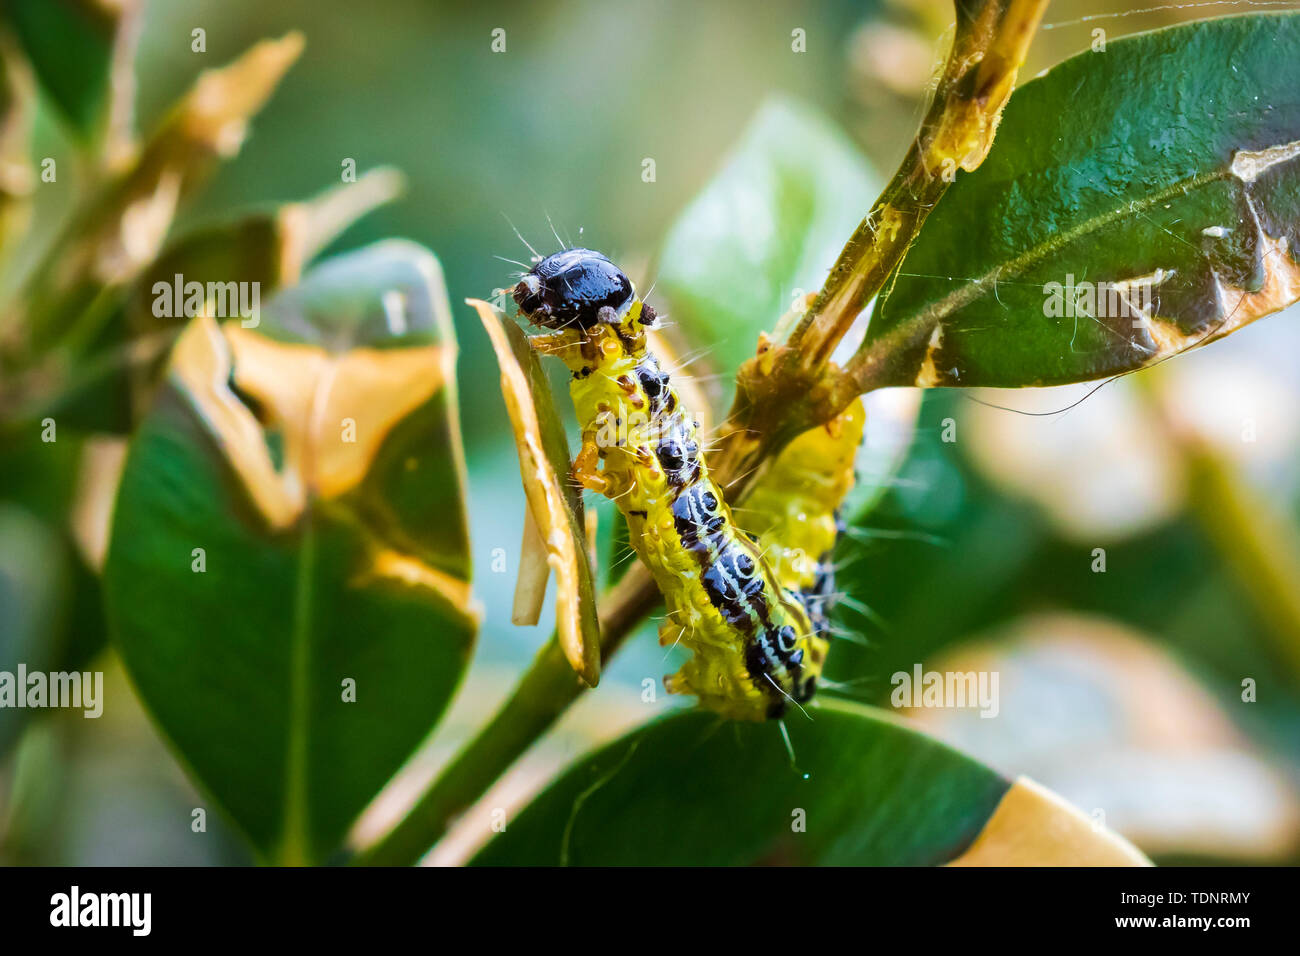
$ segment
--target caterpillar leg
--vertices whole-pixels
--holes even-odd
[[[684,642],[693,646],[695,637],[689,624],[680,624],[671,613],[660,625],[658,631],[658,641],[660,646],[672,648]],[[663,685],[670,694],[694,695],[696,693],[685,674],[684,668],[676,673],[663,677]]]
[[[660,645],[666,647],[674,647],[686,638],[687,627],[679,624],[670,616],[662,622],[659,628],[658,640]],[[696,694],[685,675],[680,669],[677,673],[663,676],[663,685],[669,694],[691,695]]]
[[[600,452],[594,431],[585,431],[583,435],[582,446],[573,462],[572,477],[586,489],[608,496],[612,493],[611,484],[599,470]]]
[[[567,346],[572,344],[572,335],[561,332],[548,334],[537,334],[529,336],[529,343],[535,352],[543,355],[557,353]]]

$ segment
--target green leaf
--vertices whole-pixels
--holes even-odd
[[[58,657],[58,641],[54,638],[62,632],[63,616],[62,610],[71,589],[69,560],[64,545],[55,531],[28,511],[12,503],[0,501],[0,672],[15,676],[21,663],[30,672],[47,671]],[[0,756],[17,740],[21,726],[34,711],[14,707],[10,702],[0,708]],[[22,694],[26,688],[16,688]]]
[[[439,719],[467,664],[480,615],[469,594],[470,559],[464,503],[464,471],[454,377],[456,346],[440,268],[431,254],[414,244],[392,241],[327,261],[265,307],[257,330],[196,318],[176,345],[168,377],[132,444],[119,491],[104,581],[110,628],[142,698],[185,762],[265,857],[287,863],[319,860],[339,845],[346,829]]]
[[[877,352],[878,385],[981,386],[1013,387],[1065,383],[1128,372],[1231,332],[1300,298],[1300,45],[1300,15],[1289,13],[1224,17],[1111,41],[1103,52],[1079,54],[1017,90],[1006,110],[991,154],[975,172],[958,178],[930,218],[872,319],[864,348]]]
[[[130,71],[139,5],[136,0],[120,3],[105,3],[92,0],[7,0],[4,13],[31,62],[38,79],[79,138],[88,143],[104,133],[114,104],[114,82],[125,83],[124,99],[132,87],[124,78],[114,79],[114,68]]]
[[[816,292],[844,242],[881,186],[864,159],[840,131],[808,105],[780,97],[766,103],[759,111],[722,169],[691,202],[668,233],[662,252],[655,287],[669,299],[671,323],[680,331],[686,349],[708,347],[705,361],[726,380],[741,362],[754,355],[760,331],[772,331],[779,319],[797,305],[796,293]]]
[[[478,864],[571,865],[934,864],[954,858],[973,841],[1009,787],[1009,782],[985,767],[881,713],[852,704],[826,701],[810,711],[811,722],[797,714],[786,721],[795,757],[793,767],[778,725],[728,723],[701,711],[682,712],[652,723],[578,763],[520,814],[474,860]],[[804,811],[806,832],[795,832],[796,810]]]
[[[30,671],[81,671],[104,646],[106,638],[99,581],[75,546],[70,529],[70,518],[85,444],[73,435],[50,430],[37,421],[21,429],[0,431],[0,672],[14,673],[21,662]],[[0,711],[0,757],[4,756],[26,722],[52,710],[37,711],[1,706]]]

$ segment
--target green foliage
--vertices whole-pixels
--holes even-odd
[[[436,589],[374,571],[377,549],[400,552],[420,573],[465,579],[469,565],[454,387],[450,381],[392,425],[358,486],[326,501],[312,496],[287,528],[268,526],[231,463],[233,435],[211,427],[210,411],[173,372],[133,441],[119,495],[113,540],[105,573],[108,611],[114,637],[142,697],[185,761],[266,857],[286,862],[318,861],[338,845],[348,825],[437,721],[465,669],[476,627],[474,614]],[[410,244],[388,242],[326,263],[266,308],[262,321],[267,334],[285,342],[323,344],[334,364],[368,348],[383,358],[418,349],[454,350],[449,311],[435,259]],[[315,455],[328,456],[340,425],[330,420],[315,437]],[[263,440],[292,442],[292,423],[268,418]],[[390,333],[386,311],[395,297],[405,304],[404,329]],[[311,488],[316,477],[287,463],[282,474]],[[314,400],[327,403],[335,386],[326,373]],[[366,428],[375,409],[346,403]],[[287,363],[274,373],[291,380],[302,371]]]
[[[977,834],[1008,787],[1008,782],[983,766],[879,712],[839,701],[811,708],[808,720],[796,713],[786,719],[794,756],[793,764],[777,725],[728,723],[702,712],[683,712],[652,723],[575,764],[475,858],[477,864],[550,865],[923,865],[944,862],[959,854]]]
[[[65,555],[57,535],[36,517],[15,505],[0,503],[0,537],[7,545],[0,555],[0,619],[6,623],[0,634],[0,670],[13,674],[21,663],[32,671],[48,670],[55,648],[46,635],[62,632],[60,617],[67,598],[68,576]],[[0,709],[0,754],[4,754],[17,739],[21,725],[31,711],[7,707]]]
[[[262,44],[227,68],[209,71],[137,151],[131,126],[134,86],[130,73],[136,2],[115,7],[70,0],[6,3],[0,38],[4,78],[0,99],[0,145],[6,168],[0,203],[5,254],[13,254],[28,225],[25,213],[34,182],[28,133],[36,97],[28,78],[33,73],[76,139],[80,163],[64,163],[44,187],[76,195],[67,221],[28,271],[5,277],[14,288],[0,315],[0,567],[1,593],[0,670],[83,670],[105,648],[106,632],[99,571],[73,542],[70,526],[98,520],[76,509],[87,492],[82,440],[88,431],[128,432],[152,393],[183,316],[161,322],[154,314],[154,281],[181,273],[204,282],[256,282],[265,295],[295,280],[305,264],[356,218],[397,193],[401,177],[380,169],[311,201],[252,210],[167,240],[179,200],[195,191],[218,161],[237,153],[247,123],[268,98],[302,45],[297,36]],[[442,433],[435,477],[457,463],[448,423],[454,415],[454,389],[446,388],[423,434]],[[435,526],[446,536],[449,573],[467,575],[464,522],[450,515]],[[23,725],[49,712],[5,709],[0,716],[0,753],[8,749]],[[357,760],[383,760],[390,751],[359,748]],[[443,491],[455,502],[460,489],[459,475]],[[391,492],[409,494],[410,483],[393,478]],[[443,680],[454,683],[460,671],[450,667]],[[102,484],[115,476],[96,473],[91,479]]]
[[[0,151],[9,167],[30,169],[26,131],[33,103],[16,66],[28,64],[80,147],[85,193],[0,318],[0,669],[74,669],[104,650],[106,621],[140,698],[181,762],[266,862],[315,863],[337,858],[348,830],[441,719],[469,664],[477,631],[451,314],[437,258],[414,243],[386,242],[303,269],[357,217],[397,194],[396,174],[381,170],[307,201],[243,210],[173,235],[177,209],[232,152],[302,45],[297,34],[260,44],[229,67],[207,73],[136,150],[122,65],[130,58],[132,2],[120,16],[86,0],[12,0],[3,16]],[[1296,296],[1300,208],[1300,15],[1249,16],[1196,23],[1121,40],[1071,59],[1015,92],[987,160],[949,189],[878,298],[864,341],[886,371],[871,384],[1016,386],[1077,381],[1134,370],[1289,304]],[[729,725],[698,711],[672,713],[573,763],[474,860],[476,864],[935,864],[969,847],[1012,784],[991,769],[828,688],[808,712],[777,724]],[[880,700],[885,677],[1042,601],[1137,619],[1213,673],[1216,694],[1232,692],[1243,661],[1262,674],[1271,660],[1247,636],[1217,637],[1234,623],[1189,612],[1184,591],[1217,596],[1228,584],[1202,569],[1213,554],[1184,521],[1112,554],[1153,574],[1079,582],[1077,555],[1028,510],[968,481],[933,441],[922,440],[902,477],[947,511],[917,518],[913,491],[891,492],[897,449],[873,442],[839,585],[894,624],[882,634],[843,611],[841,623],[873,642],[866,648],[837,644],[829,674]],[[763,106],[720,170],[670,227],[658,261],[656,295],[667,298],[676,344],[724,394],[763,332],[785,335],[880,187],[854,145],[813,108],[782,97]],[[578,490],[567,485],[562,423],[522,331],[507,324],[498,355],[527,379],[513,397],[540,425],[518,430],[548,460],[573,583],[560,610],[574,640],[546,645],[507,702],[368,860],[412,863],[579,695],[573,671],[599,672],[598,629],[607,651],[643,625],[657,595],[597,605]],[[131,435],[102,582],[70,537],[84,432]],[[178,274],[205,281],[259,283],[263,305],[257,328],[153,313],[154,286]],[[1149,283],[1157,302],[1150,316],[1044,315],[1045,283]],[[49,793],[56,743],[30,733],[21,776],[27,793]],[[1284,680],[1267,678],[1263,723],[1296,722]],[[15,175],[0,198],[6,247],[27,199]],[[0,756],[20,738],[31,712],[0,711]],[[623,558],[627,527],[617,518],[601,528],[606,549]],[[950,544],[862,544],[872,537],[925,537],[938,531]],[[41,416],[57,418],[59,441],[36,441]]]
[[[8,0],[4,14],[18,37],[41,83],[79,138],[88,144],[103,135],[113,91],[111,75],[116,48],[128,40],[137,5],[133,0],[117,7],[88,0]]]
[[[868,331],[868,345],[908,339],[916,344],[891,355],[886,383],[1008,387],[1075,382],[1130,371],[1232,331],[1260,315],[1286,307],[1295,297],[1300,220],[1300,18],[1293,14],[1224,17],[1115,40],[1101,52],[1084,52],[1018,88],[1005,112],[992,153],[974,173],[959,176],[930,218],[891,287],[879,300]],[[1048,283],[1122,283],[1153,276],[1151,320],[1104,304],[1047,316]],[[1240,166],[1242,155],[1282,147],[1258,173]],[[1135,305],[1143,304],[1139,287],[1126,292]]]

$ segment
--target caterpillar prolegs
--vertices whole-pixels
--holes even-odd
[[[532,337],[535,349],[561,358],[571,372],[570,391],[584,432],[573,475],[583,485],[612,499],[628,523],[629,539],[665,598],[668,614],[660,630],[661,644],[681,643],[695,653],[665,684],[671,692],[696,695],[702,705],[731,718],[754,720],[780,716],[789,704],[811,699],[827,655],[825,607],[827,585],[823,558],[835,541],[835,511],[852,482],[852,458],[863,429],[860,403],[831,425],[800,437],[776,462],[764,487],[757,490],[755,538],[741,529],[709,471],[699,443],[698,423],[646,346],[646,331],[655,325],[655,311],[638,297],[630,280],[601,253],[570,248],[541,260],[516,284],[512,295],[524,316],[550,333]]]

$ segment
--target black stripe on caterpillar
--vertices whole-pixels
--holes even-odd
[[[571,371],[570,390],[583,432],[582,447],[574,462],[573,476],[586,487],[612,498],[628,523],[630,543],[652,573],[669,611],[660,633],[661,644],[681,643],[695,651],[680,671],[665,682],[671,692],[696,694],[702,705],[732,718],[756,720],[780,716],[789,704],[805,702],[813,695],[828,646],[794,591],[787,589],[759,543],[738,527],[720,489],[710,476],[698,437],[698,422],[648,349],[645,332],[656,322],[653,310],[638,297],[631,281],[602,254],[585,249],[568,249],[540,260],[512,289],[515,301],[529,321],[551,331],[531,339],[537,351],[559,357]]]

